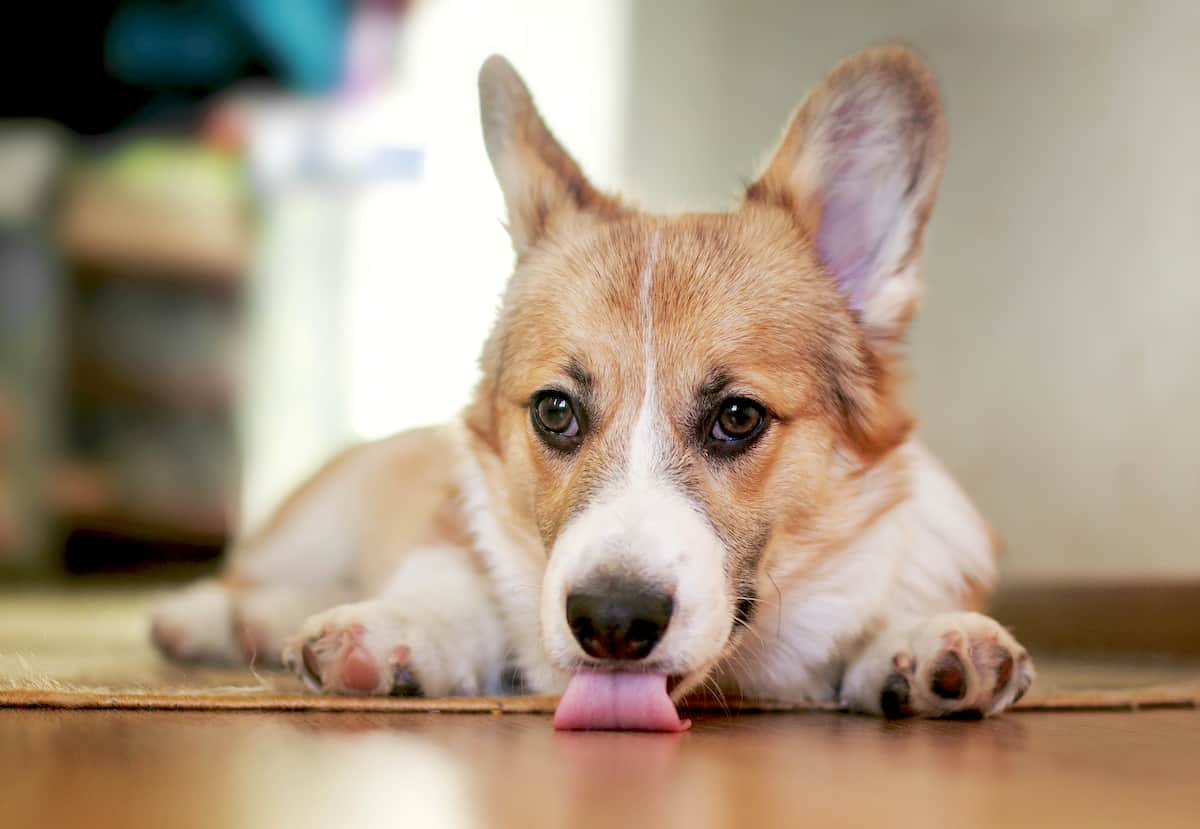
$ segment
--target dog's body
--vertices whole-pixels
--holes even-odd
[[[898,394],[900,343],[919,296],[915,265],[942,169],[944,130],[937,90],[921,62],[904,49],[866,51],[835,70],[800,109],[766,170],[734,213],[659,217],[640,213],[595,189],[547,131],[521,81],[502,59],[487,62],[480,78],[485,140],[507,201],[517,266],[481,361],[483,377],[472,403],[457,422],[354,448],[331,462],[235,550],[228,573],[168,599],[154,618],[155,639],[170,656],[227,660],[282,657],[314,687],[335,693],[499,693],[514,673],[534,692],[567,692],[559,712],[562,726],[673,727],[658,703],[706,685],[726,693],[798,703],[831,703],[890,716],[1002,711],[1029,686],[1033,664],[1005,629],[976,610],[994,578],[993,540],[986,525],[950,477],[916,439]]]

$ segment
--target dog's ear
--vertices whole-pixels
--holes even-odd
[[[886,347],[902,336],[921,296],[916,271],[923,231],[932,209],[943,168],[946,139],[942,104],[934,80],[924,63],[910,50],[900,47],[879,47],[862,52],[837,66],[807,98],[789,124],[781,142],[762,175],[748,190],[747,201],[772,203],[790,210],[814,245],[817,256],[834,279],[875,347]]]
[[[537,110],[527,87],[508,61],[494,54],[485,61],[478,75],[482,126],[487,152],[506,201],[509,231],[518,257],[538,241],[554,223],[570,213],[588,212],[603,217],[614,217],[623,211],[618,199],[600,192],[590,184],[577,164],[564,150],[549,131]]]

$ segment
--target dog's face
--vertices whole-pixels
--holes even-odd
[[[500,456],[515,507],[541,539],[547,559],[541,598],[542,636],[550,658],[566,671],[586,667],[668,673],[684,691],[704,677],[753,615],[765,563],[781,539],[817,541],[845,477],[868,466],[906,438],[909,421],[894,392],[896,346],[918,300],[915,260],[941,172],[944,143],[940,103],[928,72],[909,51],[886,49],[866,52],[837,68],[797,113],[767,169],[735,212],[662,218],[643,215],[593,188],[545,128],[520,80],[503,60],[491,59],[480,74],[485,138],[507,201],[518,264],[483,358],[484,379],[467,420]]]

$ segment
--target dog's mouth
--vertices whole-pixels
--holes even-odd
[[[555,712],[554,725],[558,730],[624,730],[670,732],[681,732],[690,727],[690,721],[681,719],[672,699],[672,692],[680,686],[681,677],[651,672],[604,672],[580,670],[572,676]]]
[[[605,670],[602,665],[579,666],[575,668],[555,711],[554,725],[557,730],[618,730],[664,732],[682,732],[690,727],[692,721],[680,718],[676,705],[698,689],[712,670],[721,660],[735,636],[731,636],[719,655],[700,666],[677,673],[668,673],[651,665],[649,670]]]
[[[554,725],[557,730],[620,730],[654,732],[683,732],[691,726],[690,720],[681,718],[676,706],[703,686],[706,679],[727,654],[738,638],[739,623],[733,623],[718,653],[697,664],[673,658],[619,661],[578,661],[561,667],[570,673],[570,678],[555,710]]]

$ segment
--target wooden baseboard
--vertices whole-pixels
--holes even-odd
[[[1200,582],[1136,582],[1015,584],[1002,587],[992,599],[990,613],[1013,631],[1030,649],[1086,653],[1121,653],[1189,657],[1200,657]]]

